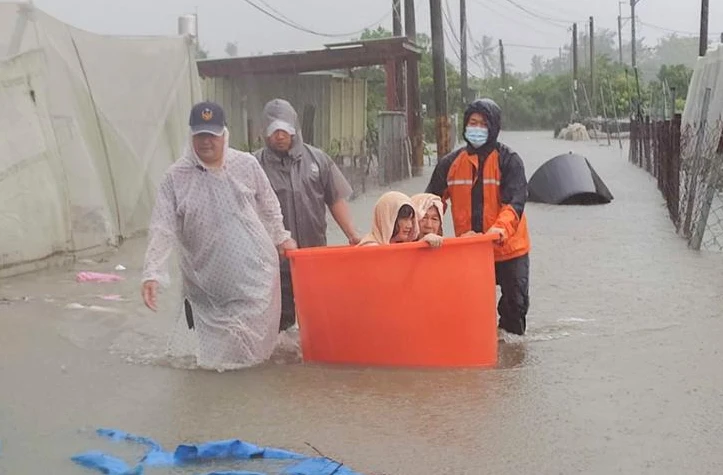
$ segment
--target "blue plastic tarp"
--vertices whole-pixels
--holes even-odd
[[[96,434],[116,442],[124,441],[144,445],[148,450],[137,465],[131,467],[125,461],[104,453],[96,451],[76,455],[70,459],[82,466],[107,475],[142,475],[145,467],[177,467],[214,461],[233,461],[259,459],[294,461],[298,463],[286,467],[282,472],[283,475],[362,475],[347,468],[341,463],[325,457],[311,457],[281,449],[261,447],[236,439],[213,441],[197,444],[180,444],[173,452],[165,451],[160,444],[151,439],[112,429],[98,429]],[[259,472],[240,471],[215,471],[205,475],[267,475]]]

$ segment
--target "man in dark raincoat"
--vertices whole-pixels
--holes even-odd
[[[495,259],[496,280],[502,292],[498,307],[500,328],[513,334],[522,335],[526,332],[526,318],[529,306],[529,257],[530,245],[525,208],[528,193],[524,165],[519,155],[497,140],[501,126],[501,108],[491,99],[481,99],[469,104],[464,116],[466,145],[439,160],[425,192],[439,195],[446,202],[449,198],[456,237],[484,233],[496,234],[498,238],[494,253]]]
[[[332,159],[322,150],[304,143],[297,113],[288,101],[280,99],[273,99],[265,105],[263,113],[262,131],[266,140],[266,146],[255,153],[279,199],[285,225],[300,248],[327,246],[327,226],[326,211],[327,207],[352,246],[357,244],[360,238],[354,227],[348,204],[352,188]],[[281,264],[282,308],[280,331],[286,330],[295,324],[295,309],[289,263],[285,259]]]

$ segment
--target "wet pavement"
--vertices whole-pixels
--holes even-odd
[[[221,374],[170,368],[161,358],[174,316],[169,308],[178,288],[162,295],[160,315],[145,310],[137,295],[145,241],[131,241],[104,262],[0,281],[0,316],[0,474],[38,473],[83,474],[68,458],[80,451],[108,447],[91,433],[96,427],[112,427],[152,437],[170,448],[178,443],[230,438],[311,453],[308,444],[364,474],[456,474],[505,473],[528,474],[636,474],[723,473],[723,372],[720,368],[723,333],[723,254],[691,252],[675,233],[653,178],[631,165],[616,146],[552,141],[550,132],[514,132],[501,137],[523,156],[529,177],[547,159],[570,150],[585,155],[616,197],[610,205],[591,207],[561,207],[527,204],[532,243],[531,305],[528,336],[500,344],[500,365],[492,370],[416,371],[271,363],[258,368]],[[120,263],[127,281],[116,284],[76,284],[76,270],[112,271]],[[382,190],[356,199],[352,206],[360,232],[369,229],[372,206]],[[430,169],[425,177],[404,182],[394,188],[410,193],[423,191]],[[332,224],[330,242],[344,243],[340,231]],[[125,301],[105,301],[100,296],[120,294]]]

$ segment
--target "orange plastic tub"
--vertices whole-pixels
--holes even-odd
[[[417,242],[384,246],[307,248],[289,252],[294,292],[304,361],[309,362],[369,365],[431,367],[470,367],[493,366],[497,361],[497,328],[493,237],[481,235],[468,238],[447,238],[441,248],[432,249],[425,243]]]

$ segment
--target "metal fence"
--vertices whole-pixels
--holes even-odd
[[[630,145],[629,158],[630,162],[642,168],[658,179],[658,187],[666,202],[671,219],[674,223],[678,222],[679,195],[680,145],[680,134],[681,114],[676,114],[672,120],[666,120],[652,121],[648,115],[642,120],[632,120],[630,124]]]
[[[348,147],[332,147],[332,150],[328,151],[330,156],[339,168],[352,187],[353,191],[352,199],[367,191],[367,188],[378,185],[377,168],[374,164],[378,152],[375,137],[369,132],[366,138],[358,143],[355,149],[360,151],[359,153],[351,154],[343,152],[343,150],[348,150]]]
[[[681,114],[676,114],[673,120],[651,121],[649,117],[631,121],[630,162],[646,170],[658,180],[658,186],[665,199],[672,220],[678,233],[687,240],[689,248],[723,252],[723,142],[721,138],[723,123],[720,119],[713,122],[707,120],[707,107],[703,107],[700,120],[681,128]]]

